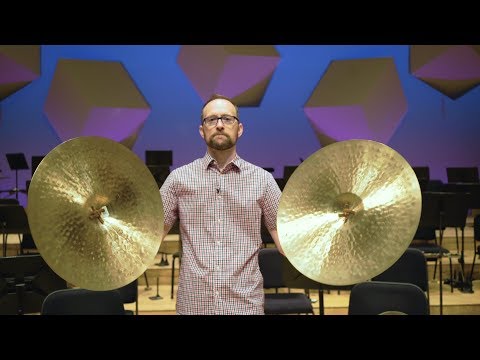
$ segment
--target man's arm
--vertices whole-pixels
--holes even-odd
[[[275,229],[271,230],[269,230],[269,232],[272,238],[273,239],[276,246],[280,253],[285,256],[285,255],[281,246],[280,243],[277,230]]]
[[[175,192],[175,174],[176,174],[175,170],[171,172],[162,185],[160,189],[164,212],[164,226],[162,240],[163,241],[177,220],[178,208],[178,199]]]

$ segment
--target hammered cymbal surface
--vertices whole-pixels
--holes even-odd
[[[45,156],[36,169],[29,188],[27,213],[32,236],[39,252],[51,268],[62,278],[73,285],[90,290],[112,290],[128,284],[137,278],[153,263],[161,243],[164,219],[163,206],[157,183],[144,163],[133,152],[123,145],[110,139],[94,136],[73,138],[57,146]]]
[[[420,186],[414,171],[407,161],[396,151],[384,144],[369,140],[349,140],[331,144],[317,151],[300,164],[288,180],[281,196],[277,218],[277,228],[280,242],[286,256],[293,266],[304,275],[320,283],[332,285],[350,285],[368,280],[386,270],[397,261],[410,244],[418,227],[421,211],[421,193]]]

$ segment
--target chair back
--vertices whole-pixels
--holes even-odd
[[[49,294],[43,302],[41,314],[44,315],[124,315],[124,306],[119,292],[115,291],[96,291],[77,288],[72,289],[65,289],[56,291]]]
[[[116,290],[119,294],[122,300],[123,304],[128,304],[135,303],[136,307],[135,312],[135,314],[138,314],[138,279],[135,279],[134,281],[124,286],[117,289]],[[127,314],[133,314],[133,312],[131,311],[125,310],[126,315]]]
[[[474,218],[474,240],[480,241],[480,215],[476,215]]]
[[[272,288],[278,288],[285,287],[282,274],[283,274],[283,256],[279,252],[277,248],[261,248],[258,255],[259,266],[262,274],[264,283],[263,287],[267,289]]]
[[[429,308],[427,298],[424,292],[416,285],[409,283],[388,282],[378,281],[370,281],[357,284],[351,289],[348,312],[349,315],[379,315],[384,313],[393,312],[402,313],[408,315],[429,315]]]
[[[428,282],[428,273],[426,259],[422,251],[414,248],[407,248],[403,255],[389,268],[382,273],[371,279],[375,281],[410,283],[418,286],[425,292],[427,292],[429,287]]]
[[[314,313],[311,301],[305,293],[280,293],[266,293],[264,307],[265,314],[312,314]],[[260,248],[258,255],[259,266],[263,277],[263,285],[264,289],[269,289],[273,288],[277,289],[287,287],[283,277],[283,271],[285,259],[283,255],[279,252],[277,248]]]

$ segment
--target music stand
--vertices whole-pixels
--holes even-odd
[[[466,195],[461,193],[447,192],[422,192],[422,209],[419,227],[435,227],[439,232],[439,245],[442,249],[443,243],[443,232],[446,227],[462,227],[462,257],[463,255],[463,229],[465,225],[468,210],[467,199]],[[440,315],[443,315],[443,270],[442,265],[443,251],[440,250],[438,257],[439,263],[439,274],[440,308]],[[462,291],[468,291],[468,280],[462,286]],[[463,281],[465,281],[463,263],[461,267]]]
[[[30,233],[30,230],[28,222],[28,218],[24,209],[23,206],[17,205],[6,205],[4,206],[0,206],[0,232],[2,233],[3,255],[5,258],[7,250],[7,238],[8,234],[21,234]]]
[[[172,155],[172,151],[170,150],[165,151],[161,150],[146,150],[145,153],[145,161],[146,165],[156,165],[171,166],[173,163]]]
[[[447,174],[447,178],[449,183],[480,183],[478,168],[476,167],[446,167]]]
[[[420,185],[422,191],[426,191],[427,189],[428,184],[430,180],[430,176],[429,167],[427,166],[419,166],[415,167],[412,167],[416,175]]]
[[[464,241],[464,231],[468,214],[470,194],[464,193],[455,193],[455,195],[446,198],[444,203],[447,210],[445,216],[445,227],[454,227],[457,234],[457,228],[460,228],[461,232],[461,250],[459,258],[460,268],[460,277],[454,284],[455,287],[459,288],[461,292],[468,293],[474,293],[473,289],[471,276],[467,277],[465,272],[464,249],[465,246]]]
[[[283,177],[285,184],[287,183],[289,178],[295,171],[298,166],[284,166],[284,175]]]
[[[19,189],[18,186],[18,170],[20,170],[29,169],[25,156],[23,153],[9,153],[11,154],[6,154],[6,157],[8,161],[10,169],[15,171],[16,177],[15,188],[10,191],[14,192],[16,196],[17,201],[18,199],[18,193],[21,192],[26,192],[26,190],[24,189]]]
[[[415,166],[417,167],[412,167],[416,175],[419,180],[423,179],[428,181],[429,179],[430,181],[430,176],[429,167],[427,166]]]
[[[275,180],[280,190],[283,191],[285,186],[285,182],[283,178],[275,178]]]
[[[40,312],[45,298],[48,294],[54,291],[67,288],[67,282],[61,278],[50,268],[39,254],[34,255],[25,255],[0,258],[0,315],[19,315]]]
[[[39,165],[45,156],[43,155],[41,156],[32,156],[31,159],[31,171],[32,177],[33,177],[36,170]]]
[[[455,192],[466,193],[469,199],[468,204],[469,209],[480,209],[480,183],[448,183],[443,186],[445,191],[450,192]]]

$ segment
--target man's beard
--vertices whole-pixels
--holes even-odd
[[[217,134],[211,138],[210,139],[208,143],[209,147],[210,147],[216,150],[226,150],[232,148],[235,144],[229,136],[225,134]],[[226,137],[226,140],[221,143],[217,143],[214,138],[218,135],[222,135]]]

